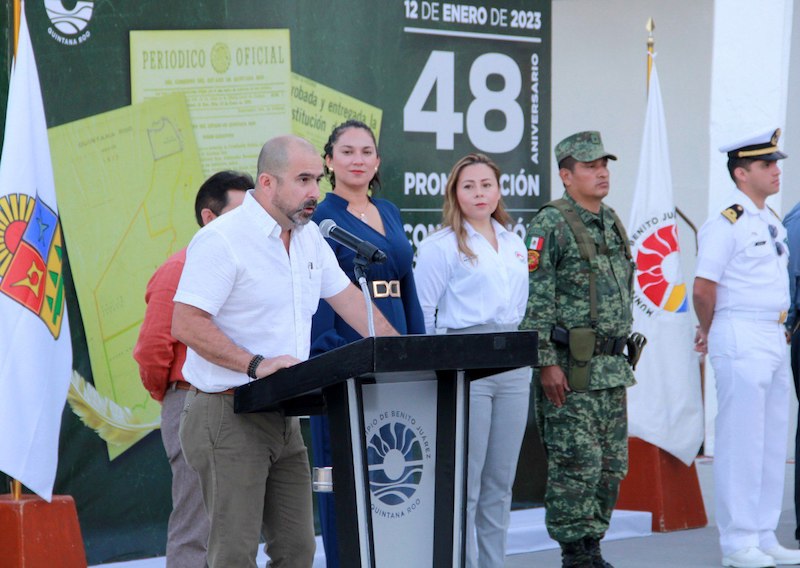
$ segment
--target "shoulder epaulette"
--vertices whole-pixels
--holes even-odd
[[[734,204],[721,212],[722,216],[723,216],[732,224],[737,222],[744,212],[744,208],[738,204]]]

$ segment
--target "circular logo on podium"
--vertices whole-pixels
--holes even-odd
[[[402,506],[409,502],[420,485],[424,468],[425,450],[418,434],[415,430],[415,420],[406,413],[395,411],[381,415],[391,417],[378,427],[376,432],[367,439],[367,455],[370,489],[373,499],[386,506]]]

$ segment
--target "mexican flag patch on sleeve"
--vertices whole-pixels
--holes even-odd
[[[528,236],[527,249],[528,247],[528,264],[529,272],[533,272],[538,269],[540,260],[540,254],[544,246],[544,236],[532,234]]]

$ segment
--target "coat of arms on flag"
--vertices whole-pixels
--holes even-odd
[[[0,292],[8,296],[34,313],[45,323],[55,339],[59,337],[64,311],[63,244],[59,219],[56,213],[40,199],[24,194],[8,194],[0,197]]]

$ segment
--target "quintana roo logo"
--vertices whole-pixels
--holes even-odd
[[[681,280],[679,248],[676,225],[672,223],[661,227],[648,235],[640,242],[636,256],[637,273],[636,278],[643,295],[658,308],[671,312],[686,312],[688,308],[687,293],[686,286]]]
[[[367,442],[367,455],[370,489],[373,496],[386,506],[404,505],[412,498],[421,481],[423,470],[423,449],[420,439],[410,426],[398,421],[391,421],[382,425],[377,432]]]
[[[7,296],[32,312],[45,324],[54,338],[58,340],[65,311],[63,268],[63,241],[58,214],[39,198],[23,194],[9,194],[0,197],[0,294]]]
[[[66,9],[63,0],[44,0],[45,9],[52,24],[48,29],[49,36],[64,45],[77,45],[86,41],[92,35],[87,28],[93,15],[94,1],[78,0],[72,9]]]

